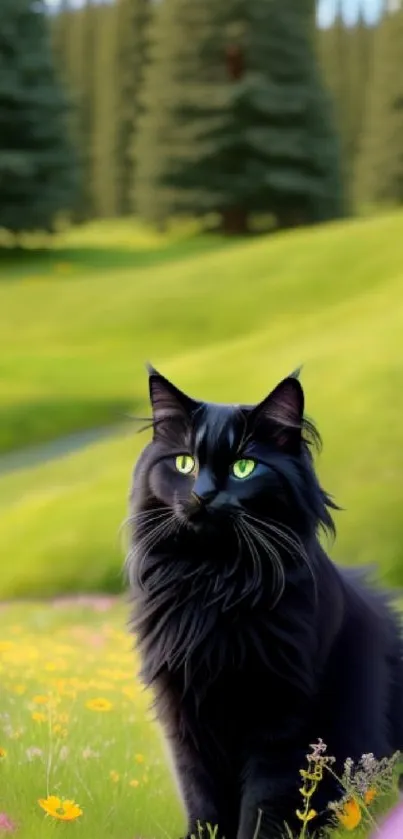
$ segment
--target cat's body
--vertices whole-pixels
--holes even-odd
[[[135,605],[134,626],[143,663],[143,679],[155,690],[157,713],[171,749],[188,819],[188,835],[197,830],[197,822],[220,826],[218,835],[231,839],[275,838],[283,834],[285,822],[293,826],[299,801],[300,772],[310,745],[322,737],[340,768],[347,757],[357,759],[371,751],[378,757],[388,756],[403,747],[403,675],[401,631],[385,597],[372,591],[356,575],[338,570],[322,550],[316,534],[320,525],[331,528],[330,501],[317,482],[305,436],[314,430],[303,421],[303,394],[298,381],[290,376],[257,408],[203,405],[187,398],[153,370],[150,377],[155,436],[137,463],[133,488],[133,518],[135,525],[129,568]],[[339,793],[329,774],[318,791],[314,805],[320,812]]]

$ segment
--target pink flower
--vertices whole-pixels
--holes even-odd
[[[14,832],[16,829],[16,824],[8,817],[6,813],[0,813],[0,832]]]
[[[99,596],[94,598],[92,603],[94,611],[105,612],[111,609],[115,602],[115,598],[106,596],[104,597]]]
[[[86,760],[90,759],[91,758],[99,758],[100,754],[99,753],[94,751],[88,745],[82,752],[82,757]]]
[[[374,835],[371,839],[376,839],[377,836],[380,839],[401,839],[403,835],[403,805],[401,804],[397,806],[380,826]]]
[[[88,644],[93,647],[96,648],[101,648],[105,645],[106,641],[104,637],[100,634],[92,634],[88,639]]]
[[[27,748],[26,753],[28,760],[30,761],[34,760],[34,758],[38,757],[42,757],[43,753],[42,749],[39,748],[35,746],[30,746],[32,747]]]

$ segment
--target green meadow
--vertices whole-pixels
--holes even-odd
[[[45,595],[76,591],[121,590],[122,541],[119,529],[126,514],[131,468],[148,435],[139,435],[127,416],[148,413],[145,363],[148,359],[190,393],[209,400],[244,401],[260,399],[278,380],[302,363],[308,413],[316,419],[325,444],[318,466],[323,483],[344,509],[335,515],[339,533],[331,554],[345,563],[379,562],[380,574],[395,584],[403,581],[403,521],[401,513],[401,475],[403,471],[403,236],[403,215],[398,214],[233,243],[206,237],[199,240],[192,230],[179,230],[155,238],[136,230],[131,236],[128,226],[99,224],[62,239],[48,253],[32,248],[31,259],[4,258],[1,269],[0,296],[0,417],[0,436],[3,453],[0,463],[0,541],[4,560],[0,569],[0,596]],[[111,425],[110,436],[94,433],[93,443],[75,448],[65,437],[86,429],[102,429]],[[39,448],[32,463],[33,445],[53,440],[52,454]],[[111,267],[111,251],[124,256]]]
[[[136,677],[138,662],[127,630],[126,609],[114,599],[99,596],[92,598],[64,598],[50,602],[4,604],[0,612],[0,669],[1,681],[0,704],[0,836],[14,834],[20,839],[53,839],[72,835],[80,839],[176,839],[184,835],[184,816],[172,775],[169,771],[159,729],[151,710],[151,696],[142,689]],[[350,828],[345,833],[340,825],[327,839],[364,839],[374,826],[374,815],[386,803],[378,789],[377,795],[369,807],[346,811]],[[216,839],[214,831],[204,832],[193,839]],[[305,839],[302,832],[296,839]]]
[[[126,629],[124,609],[110,602],[98,600],[76,604],[65,601],[46,606],[39,604],[9,606],[0,612],[0,664],[2,687],[0,699],[0,835],[15,831],[19,839],[43,839],[70,834],[84,839],[127,839],[175,836],[183,829],[183,815],[163,757],[160,734],[149,709],[149,699],[135,680],[137,664]]]
[[[397,585],[403,582],[403,518],[401,512],[401,477],[403,470],[403,214],[395,214],[240,241],[199,234],[189,225],[154,235],[128,222],[99,223],[61,234],[52,243],[31,239],[20,253],[5,249],[0,254],[0,587],[0,668],[2,688],[0,699],[0,833],[5,818],[22,839],[42,839],[72,830],[79,839],[176,839],[183,829],[183,817],[161,748],[159,731],[150,717],[149,702],[135,678],[137,664],[126,629],[127,607],[107,598],[123,589],[124,528],[132,466],[149,433],[137,434],[131,415],[148,415],[146,361],[150,361],[191,395],[209,400],[243,402],[261,399],[281,378],[302,364],[308,414],[316,420],[325,445],[317,464],[323,484],[343,508],[336,516],[338,535],[330,554],[343,563],[377,563],[379,577]],[[365,819],[351,835],[366,836]],[[98,593],[94,600],[76,600],[83,593]],[[73,599],[51,600],[55,595],[71,595]]]

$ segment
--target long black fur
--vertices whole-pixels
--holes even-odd
[[[134,604],[133,626],[143,663],[142,680],[155,691],[157,713],[172,753],[187,817],[187,835],[197,831],[197,823],[219,825],[219,835],[231,839],[273,839],[284,834],[285,821],[293,828],[298,804],[299,769],[303,767],[310,744],[322,737],[339,770],[348,756],[354,760],[371,751],[377,757],[389,756],[403,747],[403,669],[400,625],[387,596],[378,592],[359,574],[337,568],[322,548],[317,534],[321,528],[334,533],[331,511],[335,504],[321,488],[313,468],[312,449],[320,441],[314,425],[304,418],[304,395],[296,374],[287,378],[258,406],[215,405],[191,399],[150,367],[153,441],[146,446],[135,468],[131,499],[132,542],[127,564]],[[322,814],[315,826],[327,821],[326,804],[340,793],[330,775],[319,788],[314,805]],[[231,476],[231,464],[241,456],[258,461],[258,468],[244,481]],[[197,473],[185,477],[175,469],[175,455],[190,453],[197,459]]]

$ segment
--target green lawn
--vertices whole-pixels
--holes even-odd
[[[307,376],[320,371],[323,389],[328,386],[328,358],[338,352],[340,393],[350,402],[351,377],[356,370],[360,392],[368,387],[360,377],[364,363],[360,334],[372,344],[389,332],[389,312],[379,318],[373,336],[365,322],[365,306],[379,294],[384,308],[391,304],[394,331],[400,329],[400,280],[403,262],[402,215],[398,215],[285,234],[230,245],[211,237],[196,237],[182,231],[158,238],[129,227],[127,223],[99,224],[67,234],[48,252],[32,249],[18,260],[5,251],[0,258],[0,451],[81,429],[120,420],[125,413],[144,399],[143,362],[147,359],[182,371],[185,384],[196,386],[207,383],[210,394],[235,398],[254,396],[273,378],[284,373],[284,364],[308,363]],[[399,383],[399,358],[388,356],[388,377]],[[225,369],[214,362],[214,371],[195,369],[193,364],[210,363],[212,359],[231,365]],[[231,373],[241,354],[244,380]],[[381,365],[390,347],[381,348]],[[352,336],[344,334],[343,317]],[[261,358],[253,350],[260,343]]]
[[[78,839],[176,839],[183,833],[184,819],[173,780],[168,770],[159,730],[150,713],[150,696],[144,692],[136,679],[137,661],[125,627],[127,615],[122,605],[97,598],[91,602],[60,601],[50,605],[21,603],[2,607],[0,614],[0,776],[1,780],[0,833],[7,823],[20,839],[47,839],[51,837],[73,835]],[[58,820],[56,805],[66,800],[75,802],[67,812],[75,819],[68,824]],[[367,835],[362,822],[353,832],[337,831],[331,839],[360,838]],[[45,800],[53,808],[47,816],[39,803]]]
[[[346,510],[337,514],[339,537],[331,554],[345,562],[380,562],[382,574],[393,582],[403,582],[403,530],[401,482],[403,468],[403,214],[256,239],[204,252],[178,258],[186,237],[176,241],[177,257],[145,268],[107,270],[11,279],[0,284],[1,400],[3,445],[15,445],[64,432],[78,425],[105,422],[100,406],[108,406],[114,416],[132,403],[144,411],[148,385],[142,362],[148,358],[195,396],[224,401],[258,400],[282,377],[303,361],[308,413],[316,417],[326,445],[318,466],[325,486]],[[43,594],[79,590],[120,590],[123,553],[118,532],[124,515],[132,465],[147,436],[136,436],[134,431],[92,445],[68,457],[3,474],[0,478],[0,538],[3,559],[0,572],[0,596]],[[111,245],[105,227],[105,248]]]
[[[170,279],[164,291],[164,270],[174,276],[181,263],[196,263],[199,255],[218,252],[225,246],[221,237],[195,235],[194,227],[187,225],[160,236],[143,230],[131,222],[93,223],[65,233],[50,244],[37,238],[27,240],[27,249],[16,253],[8,249],[0,250],[0,452],[51,439],[70,432],[118,422],[137,405],[139,395],[136,386],[148,334],[156,347],[155,336],[160,332],[159,347],[165,346],[166,331],[162,330],[164,298],[170,295]],[[185,343],[190,332],[184,330],[183,342],[178,337],[178,348]],[[174,334],[170,346],[172,352]]]

